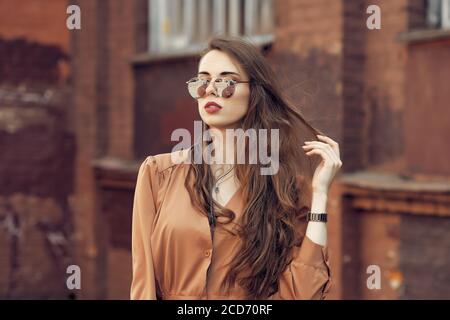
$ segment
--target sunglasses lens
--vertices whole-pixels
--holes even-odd
[[[207,86],[203,84],[199,84],[197,87],[197,95],[198,97],[202,97],[204,96],[206,92],[206,88]]]
[[[206,89],[207,86],[201,80],[197,80],[188,83],[188,90],[191,96],[196,99],[203,97],[205,95]]]
[[[222,97],[227,98],[231,97],[234,93],[235,89],[235,85],[233,84],[231,84],[226,87],[226,88],[222,90]]]
[[[216,83],[216,87],[218,91],[219,96],[223,97],[224,98],[228,98],[232,96],[235,90],[235,86],[233,82],[223,81]]]

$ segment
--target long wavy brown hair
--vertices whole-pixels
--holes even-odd
[[[240,183],[245,204],[241,221],[234,221],[239,226],[237,234],[242,240],[242,247],[232,261],[223,286],[228,288],[237,282],[246,291],[248,299],[265,299],[278,291],[280,276],[292,260],[292,249],[300,245],[305,235],[306,227],[305,215],[309,209],[311,198],[311,189],[310,184],[312,175],[313,161],[307,157],[301,147],[306,140],[318,140],[314,135],[322,133],[306,121],[299,108],[289,101],[282,91],[275,73],[259,49],[247,41],[232,37],[215,37],[210,41],[200,57],[212,50],[219,50],[229,55],[246,73],[251,81],[250,86],[249,109],[241,121],[241,127],[244,131],[251,128],[257,129],[279,129],[279,171],[273,175],[260,175],[261,164],[235,164],[235,174]],[[185,186],[189,191],[192,203],[206,215],[213,209],[218,223],[231,223],[236,215],[213,200],[211,187],[215,179],[209,165],[204,162],[197,164],[191,161]],[[208,143],[202,142],[191,147],[190,160],[194,159],[193,147],[205,147]],[[245,140],[246,159],[248,159],[248,140]],[[268,137],[267,151],[269,155],[271,141]],[[204,129],[209,127],[204,123]]]

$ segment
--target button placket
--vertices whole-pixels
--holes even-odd
[[[215,220],[211,225],[211,221],[209,216],[208,219],[208,225],[210,229],[211,241],[211,249],[208,249],[204,251],[204,256],[209,259],[209,263],[206,274],[206,278],[204,291],[206,298],[208,295],[208,288],[210,272],[211,269],[212,257],[214,249],[214,226]],[[212,215],[214,213],[210,212],[211,216]]]
[[[207,291],[208,286],[210,273],[211,269],[212,257],[213,249],[209,249],[204,252],[205,257],[209,259],[209,264],[207,269],[206,278],[205,289],[207,295]],[[212,246],[214,242],[214,237],[212,237]]]

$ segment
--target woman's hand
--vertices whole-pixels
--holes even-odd
[[[327,136],[317,135],[317,136],[320,141],[306,141],[303,148],[308,156],[317,155],[321,156],[322,160],[315,170],[312,181],[312,189],[313,193],[320,193],[327,194],[330,185],[335,175],[343,164],[340,159],[339,144]]]

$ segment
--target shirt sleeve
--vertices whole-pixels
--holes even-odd
[[[325,299],[331,286],[331,272],[328,254],[328,247],[320,245],[314,242],[306,236],[305,236],[299,249],[294,252],[293,259],[280,278],[279,293],[280,298],[284,299],[293,300]]]
[[[152,157],[148,157],[140,166],[137,179],[134,197],[132,219],[132,280],[130,294],[131,300],[156,300],[156,285],[150,240],[152,227],[156,211],[155,200],[155,195],[157,172],[157,167],[156,163],[152,161]]]

